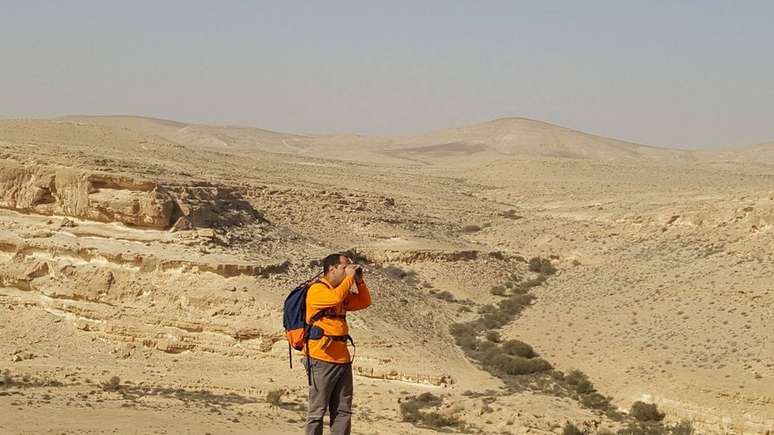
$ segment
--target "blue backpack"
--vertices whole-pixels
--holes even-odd
[[[292,290],[286,298],[284,302],[283,311],[283,324],[288,342],[289,348],[289,355],[292,355],[291,349],[303,350],[305,344],[308,339],[308,332],[309,326],[306,322],[306,299],[309,287],[314,283],[321,274],[319,274],[314,277],[302,283]],[[289,364],[292,369],[292,357]],[[317,320],[312,318],[312,323]]]

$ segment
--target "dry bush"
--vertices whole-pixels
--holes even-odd
[[[644,422],[647,421],[659,421],[664,420],[665,414],[659,411],[656,404],[650,404],[640,401],[636,401],[631,405],[630,415],[634,417],[636,420]]]
[[[102,384],[102,387],[103,391],[107,391],[112,392],[118,391],[121,388],[120,383],[120,379],[118,376],[114,376],[110,378],[110,380]]]
[[[501,337],[499,332],[495,331],[487,331],[486,335],[485,333],[485,338],[491,342],[496,343],[500,343],[501,341]]]
[[[457,301],[453,294],[448,291],[445,290],[434,294],[435,297],[442,300],[449,302],[453,302]]]
[[[417,283],[417,278],[416,273],[412,270],[405,270],[397,266],[389,265],[382,268],[382,272],[383,272],[388,276],[396,280],[406,281],[409,284],[413,285]]]
[[[575,386],[575,391],[578,393],[583,394],[587,394],[592,393],[596,391],[594,385],[588,380],[580,380]]]
[[[692,435],[696,433],[692,425],[689,421],[683,421],[674,425],[664,425],[659,422],[637,422],[631,423],[616,433],[619,435]]]
[[[606,397],[596,392],[592,392],[587,394],[581,394],[581,403],[585,406],[590,408],[603,410],[610,408],[610,400]]]
[[[423,412],[427,408],[436,407],[442,405],[442,399],[428,392],[415,397],[404,401],[400,403],[400,411],[403,421],[410,422],[416,425],[431,428],[458,427],[462,427],[464,423],[456,417],[446,415],[433,411]]]
[[[455,339],[456,344],[466,351],[472,351],[478,349],[479,345],[479,341],[477,337],[479,330],[477,330],[472,322],[467,322],[465,323],[457,323],[450,325],[450,333]]]
[[[530,271],[539,273],[543,275],[550,275],[554,274],[557,270],[552,264],[549,259],[545,259],[540,257],[534,257],[529,260],[529,269]]]
[[[562,435],[584,435],[587,434],[572,423],[568,421],[565,425],[563,429]]]
[[[513,294],[526,294],[531,288],[539,286],[543,284],[547,279],[545,275],[541,274],[536,277],[532,279],[518,283],[512,289]]]
[[[583,381],[589,382],[588,376],[580,370],[572,370],[564,376],[565,381],[569,384],[574,386]]]
[[[4,388],[12,386],[14,382],[13,378],[9,370],[5,369],[2,373],[2,377],[0,379],[0,387]]]
[[[502,349],[507,355],[517,356],[525,358],[532,358],[536,356],[536,355],[533,349],[530,345],[519,340],[507,340],[502,345]]]
[[[523,218],[523,216],[518,215],[515,209],[508,209],[497,214],[500,216],[510,219],[517,220]]]
[[[480,318],[478,322],[482,325],[482,329],[496,329],[500,328],[505,325],[511,320],[511,316],[501,311],[497,311],[495,312],[486,314]]]
[[[462,421],[458,417],[451,415],[446,415],[431,411],[432,412],[420,413],[421,417],[420,425],[430,428],[459,427],[464,425]]]
[[[531,295],[527,294],[515,294],[505,299],[500,301],[498,304],[500,311],[512,316],[521,312],[526,306],[530,305],[535,298]]]
[[[551,365],[545,360],[538,358],[531,359],[518,356],[513,356],[502,352],[502,349],[494,348],[486,352],[481,355],[481,362],[484,367],[493,369],[509,375],[523,375],[545,371],[551,369]]]
[[[481,231],[482,228],[480,226],[476,225],[466,225],[462,228],[462,232],[467,233],[474,233],[480,231]]]
[[[492,295],[501,296],[506,296],[506,289],[504,286],[500,285],[496,285],[496,286],[491,287],[490,292]]]
[[[282,403],[281,399],[285,391],[282,389],[274,389],[276,390],[269,391],[266,395],[266,400],[270,405],[274,406],[278,406]]]

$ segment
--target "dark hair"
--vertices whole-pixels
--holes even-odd
[[[323,274],[327,273],[331,267],[335,267],[341,263],[341,257],[349,257],[343,253],[334,253],[327,256],[322,260]]]

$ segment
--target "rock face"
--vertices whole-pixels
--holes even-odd
[[[101,222],[117,222],[139,228],[165,229],[174,227],[174,231],[182,231],[197,228],[225,227],[267,222],[263,216],[241,197],[239,192],[225,186],[205,185],[161,185],[155,182],[114,174],[70,168],[50,166],[27,166],[8,160],[1,160],[0,165],[0,207],[26,213],[67,216]]]
[[[69,168],[40,166],[36,167],[23,166],[11,161],[1,161],[0,166],[0,207],[23,212],[51,215],[63,215],[104,222],[120,222],[132,226],[152,228],[166,228],[170,226],[175,206],[174,201],[164,189],[152,182],[114,175]]]

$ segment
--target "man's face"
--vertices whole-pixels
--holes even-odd
[[[331,279],[331,283],[334,287],[339,285],[343,280],[345,276],[345,270],[346,266],[350,264],[350,260],[345,256],[340,256],[340,260],[339,264],[329,269],[329,274]]]

